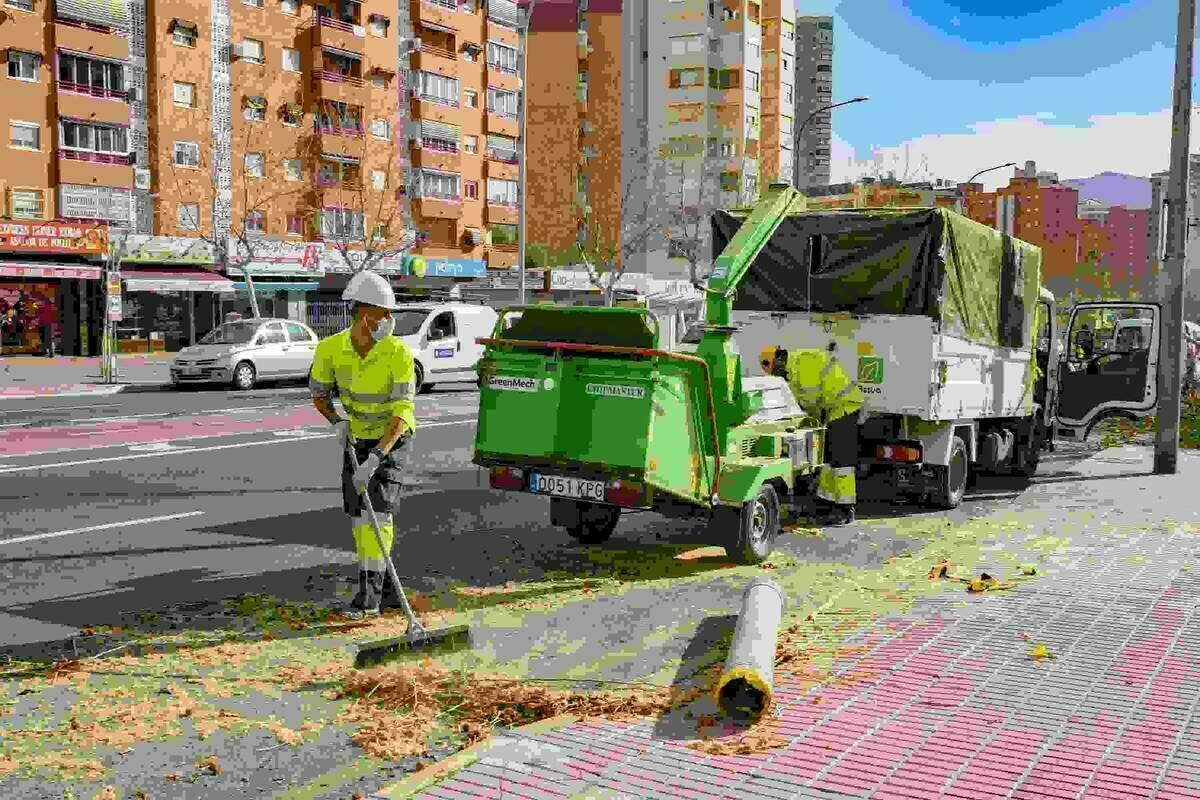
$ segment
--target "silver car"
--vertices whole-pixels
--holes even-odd
[[[176,387],[191,383],[212,382],[231,383],[236,389],[249,390],[261,380],[302,379],[308,376],[319,337],[307,325],[287,319],[261,318],[225,322],[205,335],[197,345],[183,349],[170,365],[171,380]]]

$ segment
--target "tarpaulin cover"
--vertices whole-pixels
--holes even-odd
[[[1041,278],[1041,252],[1037,248],[946,209],[937,208],[833,210],[801,212],[785,218],[739,284],[734,309],[740,311],[811,311],[821,313],[848,312],[855,314],[905,314],[929,316],[941,322],[942,332],[980,344],[1024,348],[1036,334],[1035,317]],[[714,255],[720,253],[742,225],[748,212],[717,211],[712,218]]]

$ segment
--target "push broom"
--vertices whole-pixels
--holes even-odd
[[[452,647],[470,647],[470,628],[465,625],[429,630],[422,625],[412,610],[400,581],[389,552],[384,546],[381,527],[369,495],[369,490],[364,490],[361,495],[375,534],[377,543],[385,564],[387,575],[400,601],[408,623],[407,631],[403,636],[377,640],[359,645],[355,657],[354,666],[359,669],[384,662],[393,656],[417,650],[445,645]],[[358,463],[352,444],[348,440],[347,449],[353,465]],[[406,464],[410,453],[406,452]],[[412,447],[411,439],[407,447]]]

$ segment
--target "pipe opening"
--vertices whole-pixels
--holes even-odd
[[[730,717],[749,719],[756,718],[762,714],[768,703],[768,697],[766,693],[756,686],[749,680],[742,678],[734,678],[726,683],[721,689],[719,696],[719,703],[722,710]]]

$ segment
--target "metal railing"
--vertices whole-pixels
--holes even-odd
[[[333,300],[323,301],[319,300],[306,303],[306,323],[322,338],[335,334],[349,327],[353,321],[349,301]]]
[[[96,87],[86,84],[63,81],[59,80],[58,85],[59,91],[67,93],[86,95],[99,98],[110,98],[126,100],[128,96],[128,90],[119,89],[110,89],[102,87]]]
[[[314,70],[313,75],[315,82],[324,81],[334,83],[342,83],[351,85],[357,87],[361,87],[365,85],[364,79],[361,77],[343,74],[327,70]]]
[[[59,153],[60,158],[106,164],[129,166],[132,162],[129,154],[115,154],[60,148]]]
[[[314,122],[314,133],[321,135],[333,135],[352,138],[362,138],[365,134],[365,129],[360,127],[344,127],[333,125],[323,125]]]
[[[456,54],[451,50],[427,43],[422,42],[418,51],[427,53],[452,60],[456,60]]]

